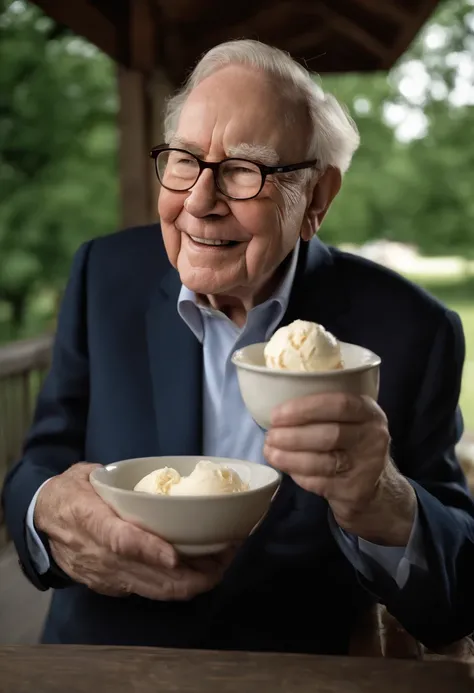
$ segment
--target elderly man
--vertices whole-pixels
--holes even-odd
[[[7,522],[26,574],[39,589],[56,588],[42,641],[49,643],[135,644],[183,647],[337,653],[346,653],[353,624],[376,601],[382,601],[412,635],[430,647],[450,643],[474,630],[474,592],[470,583],[474,530],[474,508],[453,450],[463,428],[457,407],[464,354],[463,333],[458,317],[413,285],[377,265],[324,246],[316,237],[359,142],[356,127],[333,97],[323,93],[306,71],[280,51],[249,40],[219,45],[202,58],[181,93],[168,103],[165,144],[152,151],[161,188],[159,203],[160,226],[136,228],[84,244],[75,258],[59,321],[51,371],[44,386],[22,459],[6,479],[4,498]],[[93,466],[132,457],[181,454],[232,456],[272,465],[285,473],[282,487],[265,520],[245,544],[224,555],[184,561],[161,539],[119,519],[95,494],[87,478]],[[382,356],[380,402],[336,393],[298,399],[273,411],[273,427],[266,433],[253,422],[242,402],[230,357],[235,348],[268,339],[278,326],[299,318],[321,323],[342,340],[367,346]]]

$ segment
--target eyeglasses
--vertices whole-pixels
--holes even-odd
[[[154,159],[156,174],[162,186],[170,191],[179,192],[189,191],[197,182],[204,169],[212,169],[216,187],[225,196],[234,200],[248,200],[256,197],[262,191],[267,175],[282,174],[312,168],[316,165],[317,160],[283,166],[268,166],[239,158],[228,158],[219,162],[207,162],[186,150],[160,145],[152,149],[149,156]]]

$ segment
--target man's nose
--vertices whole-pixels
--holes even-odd
[[[225,203],[218,198],[213,172],[208,169],[202,172],[198,180],[189,193],[184,205],[187,212],[196,217],[204,217],[211,214],[225,215]]]

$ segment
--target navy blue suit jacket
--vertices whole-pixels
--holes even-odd
[[[403,590],[374,563],[371,582],[359,575],[339,550],[329,528],[326,501],[297,487],[288,476],[265,521],[243,547],[219,588],[188,602],[154,602],[135,596],[122,600],[99,595],[53,571],[41,577],[35,573],[25,542],[25,517],[31,499],[42,482],[80,460],[107,463],[135,456],[201,454],[202,347],[176,312],[180,278],[168,263],[158,225],[132,229],[84,244],[75,257],[58,324],[52,368],[43,388],[22,458],[7,476],[3,497],[7,524],[26,574],[39,589],[56,587],[43,638],[44,642],[149,645],[259,650],[345,653],[354,621],[375,599],[383,602],[413,636],[431,646],[449,642],[474,631],[473,553],[474,507],[453,450],[463,428],[457,406],[464,356],[463,332],[458,317],[412,284],[378,265],[325,246],[317,239],[301,246],[296,277],[284,323],[299,318],[322,323],[341,340],[364,345],[382,356],[380,403],[389,418],[395,464],[412,482],[417,494],[429,571],[413,567]]]

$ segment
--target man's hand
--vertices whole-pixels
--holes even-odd
[[[173,547],[157,536],[120,519],[98,496],[89,482],[89,474],[98,465],[79,463],[46,483],[38,495],[34,519],[35,527],[48,535],[53,558],[64,572],[76,581],[84,584],[96,592],[111,596],[125,596],[133,593],[153,600],[187,600],[214,587],[220,580],[232,557],[231,552],[217,556],[181,563]]]
[[[390,459],[390,438],[386,416],[374,400],[368,397],[337,393],[328,393],[295,399],[275,409],[272,418],[272,427],[267,435],[264,454],[271,465],[287,473],[303,488],[327,499],[337,522],[340,527],[369,541],[390,546],[403,546],[408,543],[416,511],[416,495],[410,484],[396,469]]]

